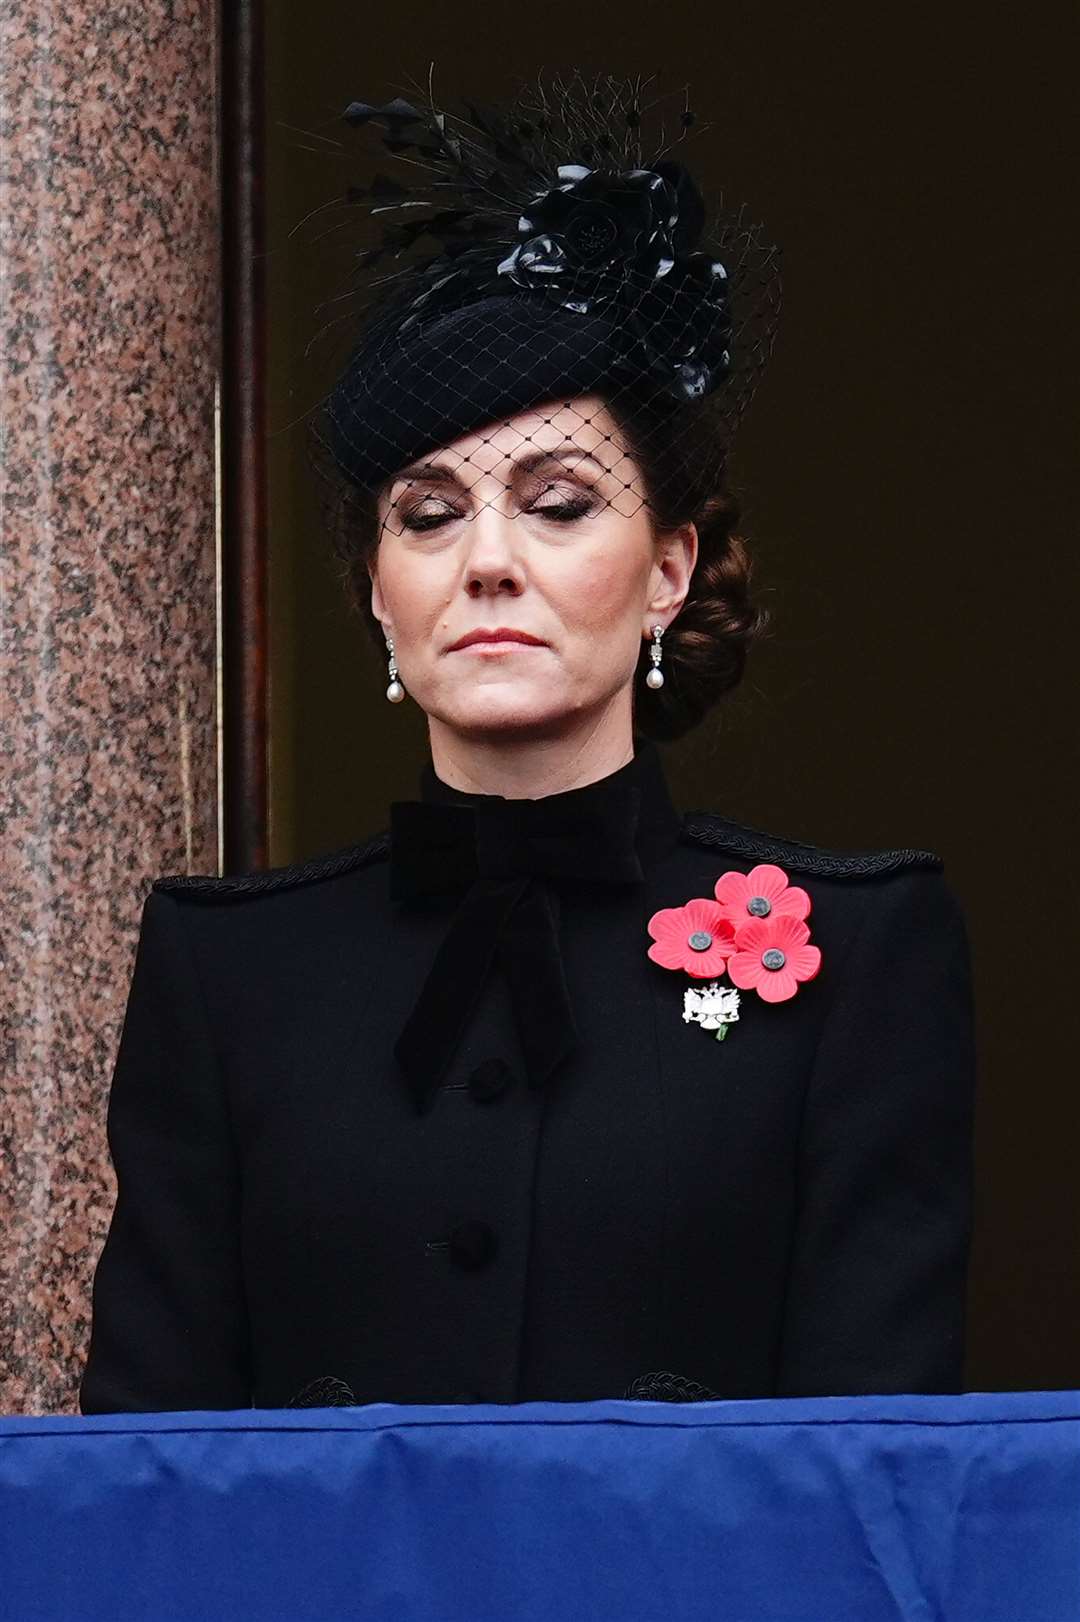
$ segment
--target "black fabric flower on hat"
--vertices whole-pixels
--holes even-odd
[[[627,265],[655,278],[670,271],[677,253],[695,245],[704,221],[704,210],[696,186],[681,164],[661,161],[654,170],[639,169],[613,174],[579,165],[559,165],[557,185],[539,196],[534,206],[520,216],[518,228],[522,240],[497,268],[524,288],[536,288],[551,276],[617,274]]]
[[[723,262],[700,252],[675,265],[660,288],[648,289],[626,309],[626,331],[635,341],[627,354],[658,381],[665,383],[669,394],[678,400],[695,401],[713,393],[727,376],[731,362],[730,342],[733,325],[728,293],[728,274]]]
[[[633,342],[627,346],[626,369],[644,370],[669,383],[672,395],[690,400],[706,396],[726,372],[731,352],[725,347],[731,328],[727,294],[728,276],[722,261],[695,250],[705,222],[705,208],[699,190],[683,164],[662,159],[652,168],[611,173],[578,165],[559,165],[557,186],[541,194],[519,220],[519,242],[496,268],[517,286],[553,300],[564,308],[586,314],[613,304]]]

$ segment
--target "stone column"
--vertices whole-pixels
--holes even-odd
[[[218,191],[216,146],[217,24],[213,0],[5,1],[0,55],[3,452],[3,681],[0,887],[5,1023],[0,1084],[0,1413],[74,1412],[89,1327],[89,1289],[115,1192],[105,1139],[105,1111],[143,900],[153,877],[168,871],[218,872],[219,826],[215,420],[219,343]]]

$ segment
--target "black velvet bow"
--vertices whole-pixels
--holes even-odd
[[[579,1041],[559,944],[557,892],[544,879],[621,884],[642,882],[644,875],[636,844],[641,794],[638,784],[616,774],[568,793],[531,800],[489,796],[474,805],[399,800],[391,804],[391,897],[401,900],[463,892],[463,897],[394,1050],[419,1113],[428,1108],[478,1001],[493,963],[498,960],[506,973],[530,1085],[543,1085]]]

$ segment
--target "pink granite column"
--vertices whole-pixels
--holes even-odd
[[[217,27],[212,0],[72,0],[66,5],[7,0],[1,56],[3,174],[0,219],[3,289],[3,680],[0,885],[5,1023],[0,1084],[0,1413],[74,1411],[89,1327],[89,1287],[115,1194],[104,1135],[105,1110],[144,894],[162,871],[218,871],[218,806],[215,441],[219,271],[215,132]]]

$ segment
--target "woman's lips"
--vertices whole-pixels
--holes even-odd
[[[450,651],[460,652],[475,651],[490,652],[510,649],[539,648],[545,644],[528,642],[518,638],[503,638],[498,640],[477,640]]]
[[[482,630],[473,633],[466,633],[467,639],[459,639],[458,643],[450,647],[449,651],[465,651],[470,648],[476,648],[481,651],[491,651],[501,647],[524,647],[547,646],[541,639],[526,631],[518,632],[509,627],[500,627],[490,632]]]

